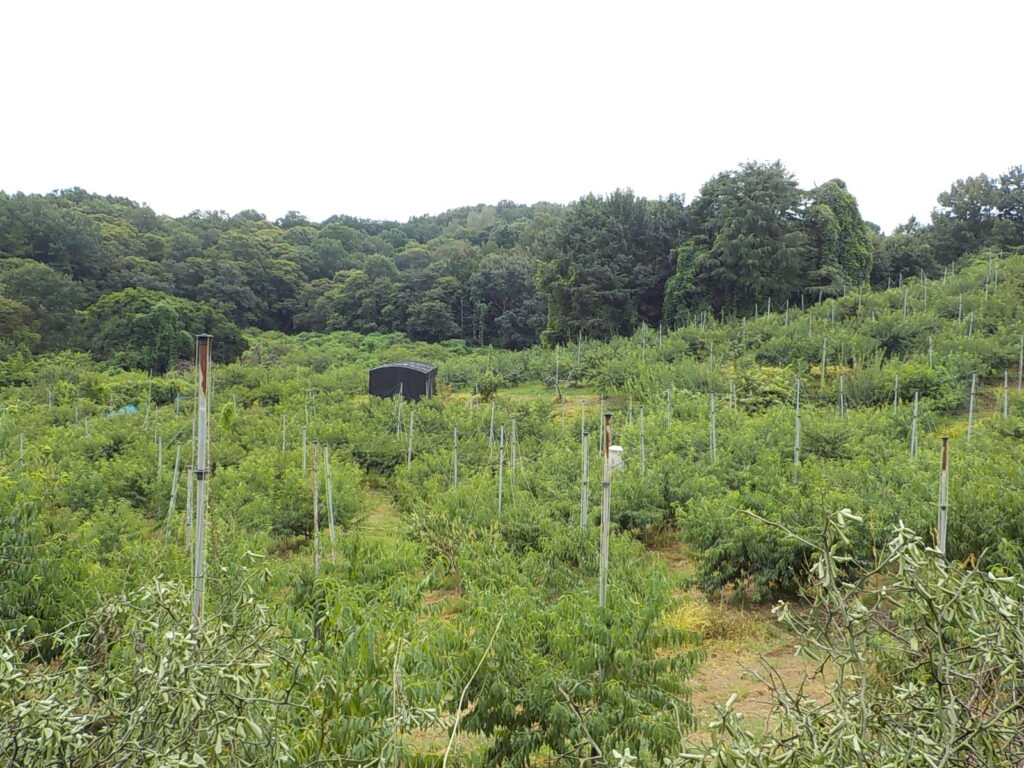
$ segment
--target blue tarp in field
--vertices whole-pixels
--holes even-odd
[[[128,404],[118,409],[107,413],[106,412],[105,417],[109,418],[113,416],[122,415],[133,414],[138,412],[138,407],[134,404]]]

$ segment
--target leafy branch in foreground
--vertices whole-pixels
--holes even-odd
[[[855,581],[843,581],[847,520],[856,518],[846,509],[828,519],[823,544],[816,545],[811,592],[813,611],[796,614],[783,602],[775,609],[779,619],[806,639],[802,650],[818,662],[816,676],[826,684],[827,695],[823,701],[813,701],[769,671],[765,679],[775,699],[770,732],[757,736],[743,726],[741,715],[732,709],[735,696],[719,709],[720,718],[712,724],[712,744],[678,756],[673,765],[718,768],[846,768],[850,766],[946,766],[1016,768],[1024,764],[1024,607],[1024,583],[1018,578],[980,570],[960,563],[950,563],[901,524],[873,567]]]

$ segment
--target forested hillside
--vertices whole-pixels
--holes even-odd
[[[930,223],[911,220],[888,235],[862,220],[853,192],[839,179],[802,191],[782,164],[748,163],[710,179],[692,202],[675,196],[649,201],[622,189],[603,197],[589,195],[570,205],[501,203],[468,207],[400,222],[370,221],[339,215],[315,224],[295,211],[274,222],[255,211],[199,211],[171,219],[131,200],[72,189],[46,195],[0,194],[0,354],[79,348],[126,366],[161,372],[190,351],[189,335],[202,330],[216,333],[220,360],[234,359],[245,346],[239,330],[401,332],[416,340],[435,342],[452,339],[510,349],[630,334],[642,326],[675,327],[700,314],[740,316],[811,302],[869,284],[880,288],[909,276],[939,276],[966,253],[1024,244],[1024,173],[1018,165],[996,179],[981,175],[956,182],[939,196]]]
[[[249,332],[236,362],[213,365],[209,441],[196,436],[196,371],[187,363],[158,374],[120,368],[75,351],[9,355],[0,362],[0,756],[12,765],[83,768],[240,766],[515,767],[541,763],[584,767],[845,768],[852,765],[1019,768],[1024,758],[1024,470],[1024,253],[994,249],[957,259],[956,268],[800,305],[773,302],[736,318],[701,311],[674,329],[641,326],[635,334],[513,350],[411,340],[403,334]],[[693,619],[731,603],[760,604],[782,597],[792,602],[778,613],[791,630],[779,652],[806,651],[814,686],[772,677],[776,710],[770,720],[751,725],[738,719],[739,689],[709,725],[692,707],[689,682],[704,660],[713,625]],[[415,403],[366,396],[367,369],[384,361],[428,359],[440,367],[437,397]],[[599,412],[611,413],[611,440],[625,449],[622,469],[602,471]],[[156,301],[147,331],[155,337],[186,299]],[[205,614],[194,621],[196,551],[206,554]],[[949,437],[946,518],[938,517],[942,437]],[[204,500],[206,548],[197,547],[199,498]],[[592,199],[563,213],[563,221],[604,204]],[[91,323],[104,303],[131,300],[114,292],[85,313]],[[209,467],[196,467],[202,444],[209,448]]]

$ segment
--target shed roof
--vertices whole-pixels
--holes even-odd
[[[401,361],[384,364],[373,369],[373,371],[391,368],[403,368],[413,370],[425,374],[436,372],[437,369],[435,365],[429,363],[417,361]]]

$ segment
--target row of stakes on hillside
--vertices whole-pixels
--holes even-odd
[[[192,622],[196,629],[202,624],[206,582],[206,518],[209,472],[209,419],[212,382],[210,356],[211,336],[201,333],[197,338],[197,387],[192,446],[193,460],[187,470],[185,532],[186,545],[193,559],[192,576],[193,581]],[[302,458],[305,471],[310,446],[313,450],[313,544],[314,570],[319,576],[320,556],[320,523],[319,514],[321,453],[327,500],[329,537],[333,561],[336,536],[329,446],[308,441],[305,426],[302,430]],[[611,445],[611,414],[604,412],[603,397],[600,412],[604,421],[599,432],[599,447],[603,463],[599,599],[603,605],[607,594],[607,567],[611,469],[621,465],[620,447]],[[519,458],[517,427],[513,418],[508,433],[504,424],[495,425],[495,404],[492,399],[488,435],[489,445],[498,449],[498,513],[502,513],[504,498],[504,470],[507,452],[509,469],[514,477]],[[948,438],[942,438],[940,474],[940,492],[937,548],[944,553],[948,500]],[[589,432],[586,428],[585,408],[581,408],[581,525],[586,527],[589,505]],[[793,481],[797,481],[799,472],[801,428],[800,379],[795,382],[795,431],[793,457]],[[175,511],[181,476],[181,445],[175,448],[174,466],[167,520],[171,521]],[[709,396],[710,459],[717,462],[716,398],[712,392]],[[639,457],[641,475],[646,473],[647,453],[644,406],[639,406]],[[969,397],[966,440],[970,443],[973,433],[978,378],[972,374]],[[918,444],[919,393],[914,393],[909,455],[916,457]],[[458,427],[453,431],[452,488],[459,484]],[[1004,369],[1001,403],[1002,418],[1009,416],[1009,371]],[[414,410],[409,408],[407,464],[411,466],[413,455]],[[847,407],[844,375],[839,375],[838,414],[845,417]],[[1017,391],[1021,393],[1024,370],[1024,340],[1022,336],[1017,375]],[[155,431],[158,473],[163,470],[163,438]],[[665,424],[670,426],[672,418],[672,391],[666,390]],[[19,466],[25,465],[25,440],[23,432],[19,436]],[[893,409],[900,407],[898,376],[894,381]],[[282,414],[281,447],[285,451],[287,419]],[[729,401],[732,408],[736,407],[735,383],[730,385]],[[152,418],[155,427],[158,423],[159,411],[154,408]],[[403,430],[400,397],[398,430]],[[88,418],[81,423],[88,437]],[[145,419],[148,425],[150,415],[148,407]]]

